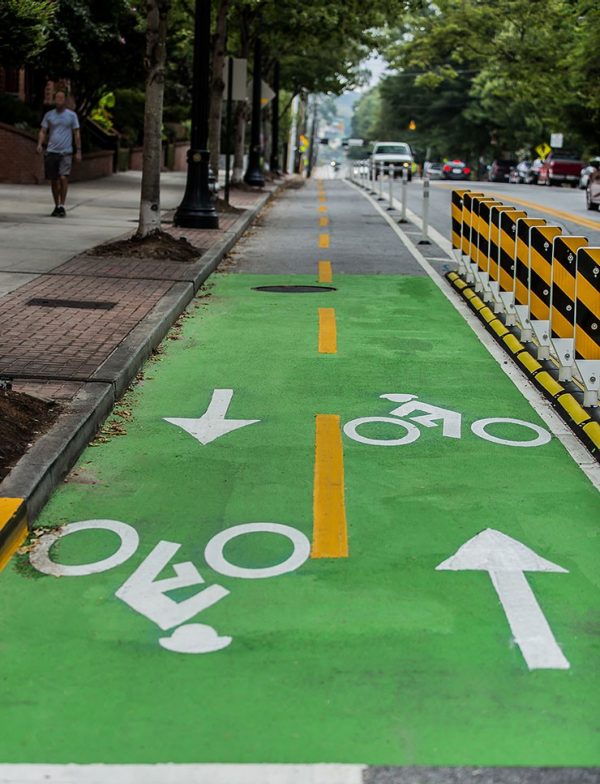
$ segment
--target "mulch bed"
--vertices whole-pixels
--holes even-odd
[[[85,255],[99,257],[147,259],[151,259],[164,261],[189,262],[196,260],[202,253],[202,249],[195,247],[184,237],[177,239],[167,232],[161,232],[142,239],[132,238],[99,245],[87,251]]]
[[[48,430],[55,422],[61,410],[60,404],[47,401],[14,391],[0,391],[0,481],[4,478],[20,458],[29,448],[35,439]]]

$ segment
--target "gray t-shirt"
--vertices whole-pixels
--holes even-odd
[[[48,141],[47,150],[49,153],[72,154],[73,150],[73,131],[80,128],[77,114],[71,110],[65,109],[59,112],[54,108],[46,113],[42,121],[42,127],[48,130]]]

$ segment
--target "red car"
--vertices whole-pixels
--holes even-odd
[[[538,178],[538,184],[550,186],[555,185],[561,185],[565,182],[569,183],[574,188],[578,186],[581,172],[585,165],[579,154],[573,152],[557,151],[552,151],[544,161],[540,170]]]

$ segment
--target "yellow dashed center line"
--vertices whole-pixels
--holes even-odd
[[[319,209],[319,212],[327,212],[328,209],[327,206],[323,205],[320,205],[318,209]]]
[[[325,216],[321,217],[320,216],[319,223],[320,227],[325,227],[329,225],[329,218]]]
[[[311,553],[311,558],[341,558],[348,557],[348,539],[344,492],[344,474],[343,451],[339,416],[319,414],[316,418],[316,438],[313,501],[313,539]]]
[[[321,233],[319,236],[319,248],[324,249],[325,249],[329,248],[330,244],[330,238],[328,233]]]
[[[337,353],[337,336],[335,308],[319,308],[319,326],[318,349],[320,354],[333,354]]]
[[[318,263],[318,281],[321,283],[331,283],[333,280],[333,274],[331,262],[327,260],[320,260]]]

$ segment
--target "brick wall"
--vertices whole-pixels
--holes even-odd
[[[44,183],[43,156],[36,153],[37,141],[36,137],[18,130],[11,126],[0,123],[0,182],[5,183],[28,184]],[[110,175],[113,171],[113,151],[100,151],[84,155],[82,163],[74,162],[71,180],[88,180]]]
[[[0,183],[36,184],[44,181],[43,160],[36,152],[37,142],[36,138],[16,129],[11,126],[0,123]]]

